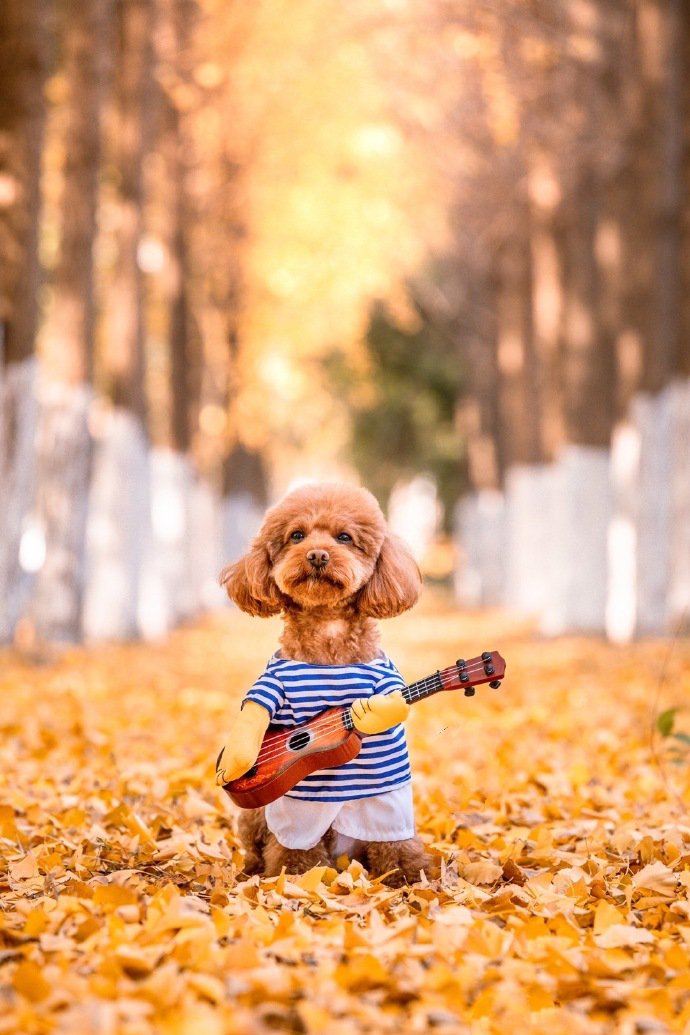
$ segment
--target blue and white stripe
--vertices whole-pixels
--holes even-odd
[[[245,696],[245,700],[255,701],[267,709],[275,726],[301,725],[329,707],[352,704],[357,698],[389,693],[405,686],[404,680],[389,658],[383,655],[374,661],[356,665],[314,665],[272,657],[265,671]],[[382,733],[365,737],[359,756],[340,766],[315,772],[298,783],[286,796],[312,801],[348,801],[377,795],[409,782],[411,776],[404,728],[400,724]]]

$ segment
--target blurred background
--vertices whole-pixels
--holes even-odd
[[[224,599],[216,583],[220,565],[242,554],[267,504],[303,479],[352,479],[374,490],[394,527],[413,544],[428,579],[449,586],[465,607],[503,606],[536,618],[543,633],[590,632],[619,641],[687,629],[690,593],[690,7],[679,0],[186,0],[3,0],[0,17],[0,641],[29,649],[42,644],[157,636]]]

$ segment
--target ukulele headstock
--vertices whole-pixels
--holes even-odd
[[[455,665],[439,672],[439,677],[444,690],[450,690],[463,689],[466,697],[474,696],[476,686],[486,683],[493,689],[498,689],[505,674],[506,664],[505,659],[496,651],[485,651],[478,657],[469,660],[458,659]]]

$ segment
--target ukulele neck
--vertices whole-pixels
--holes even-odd
[[[404,699],[410,705],[418,701],[428,697],[445,689],[439,672],[402,688],[401,691]],[[348,707],[344,709],[343,717],[343,721],[346,728],[350,730],[354,729],[350,708]]]
[[[444,690],[444,686],[439,672],[402,688],[402,694],[408,704],[411,704]]]

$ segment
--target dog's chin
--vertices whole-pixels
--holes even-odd
[[[346,601],[356,591],[356,587],[351,587],[343,580],[332,574],[324,572],[302,572],[279,586],[282,592],[299,605],[312,607],[325,605],[335,606]]]

